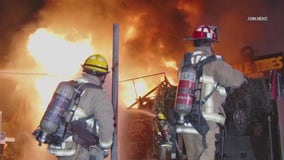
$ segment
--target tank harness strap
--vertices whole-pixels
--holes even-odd
[[[94,114],[92,114],[86,117],[80,118],[79,117],[78,121],[86,121],[91,118],[92,118]]]
[[[80,101],[80,98],[83,93],[86,87],[87,88],[96,88],[101,90],[104,89],[100,86],[93,83],[85,83],[79,84],[75,81],[73,80],[70,82],[75,83],[75,89],[75,93],[74,93],[72,101],[74,100],[74,103],[69,106],[71,107],[75,105],[75,108],[71,111],[73,112],[71,118],[72,116],[71,120],[72,119],[74,115]],[[93,118],[93,114],[90,115],[86,117],[78,119],[81,120],[85,121],[91,118],[92,116]],[[79,86],[76,86],[77,85]]]
[[[200,100],[201,105],[205,104],[205,103],[211,96],[214,92],[215,91],[216,91],[219,85],[219,83],[217,83],[215,87],[214,87],[210,93]]]
[[[75,87],[75,91],[72,97],[73,104],[72,102],[70,105],[71,107],[75,105],[79,105],[78,104],[80,100],[80,98],[83,93],[86,87],[87,88],[94,88],[101,89],[102,91],[102,87],[98,85],[91,83],[82,83],[80,84],[73,80],[69,82],[73,83],[74,87]]]
[[[217,88],[218,87],[218,83],[215,88],[211,91],[211,93],[202,99],[199,96],[199,100],[197,102],[196,100],[196,105],[193,105],[192,112],[193,115],[197,115],[197,121],[195,121],[191,122],[192,125],[194,129],[196,129],[198,132],[202,137],[202,141],[203,149],[207,148],[206,139],[206,135],[209,130],[209,127],[207,122],[202,113],[200,108],[209,98]],[[196,73],[196,78],[199,84],[200,82],[200,77],[201,77],[203,73],[203,69],[202,67],[206,64],[210,63],[218,59],[215,55],[210,55],[212,56],[209,56],[203,60],[200,61],[194,64],[193,65],[195,68],[197,72]],[[202,89],[201,87],[199,90],[200,93],[201,93]],[[192,65],[193,64],[186,64],[188,65]],[[201,94],[198,94],[200,95],[201,97]]]
[[[71,115],[70,118],[71,116],[70,120],[74,119],[73,118],[76,110],[78,107],[78,103],[79,105],[81,95],[84,93],[85,88],[93,88],[102,89],[102,87],[92,83],[82,83],[80,84],[73,80],[69,81],[74,84],[75,91],[72,97],[71,102],[69,106],[70,110],[69,111]],[[85,121],[89,119],[89,118],[93,116],[94,115],[89,115],[91,116],[86,117]],[[68,123],[64,118],[65,122],[63,123],[67,123],[67,125],[71,122],[69,121]],[[66,131],[67,127],[66,128],[64,132],[64,135],[67,135]],[[72,107],[75,106],[74,108]],[[68,112],[67,114],[69,114]],[[65,136],[67,137],[69,136]]]

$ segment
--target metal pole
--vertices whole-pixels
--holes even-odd
[[[0,111],[0,133],[2,130],[2,111]]]
[[[270,160],[274,160],[273,153],[273,144],[272,140],[273,142],[272,135],[271,121],[271,117],[269,115],[268,118],[268,124],[269,138],[269,148],[270,152],[269,150],[270,154]]]
[[[119,58],[119,26],[118,24],[114,24],[113,27],[113,57],[112,80],[112,103],[114,108],[114,112],[115,126],[113,137],[113,144],[111,152],[111,159],[113,160],[117,160],[117,148],[118,142],[117,138],[118,132],[117,128],[118,126],[118,76]]]
[[[4,148],[4,144],[1,143],[2,140],[0,139],[0,159],[1,160],[1,159],[3,152]],[[2,113],[0,110],[0,135],[2,131],[1,132],[2,126]],[[1,138],[3,137],[0,137]]]

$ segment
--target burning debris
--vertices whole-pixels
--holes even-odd
[[[170,122],[171,123],[173,123],[175,121],[174,112],[174,106],[176,94],[176,91],[177,87],[171,84],[165,79],[160,85],[158,89],[156,91],[156,98],[155,98],[152,110],[154,114],[156,114],[161,113],[165,115]]]

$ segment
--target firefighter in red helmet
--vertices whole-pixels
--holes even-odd
[[[98,54],[94,54],[89,56],[82,65],[83,73],[81,77],[74,80],[61,82],[58,86],[41,121],[39,128],[33,133],[35,137],[39,142],[48,144],[48,149],[49,153],[57,157],[58,160],[104,160],[108,155],[113,142],[114,120],[113,106],[102,86],[109,71],[107,62],[103,55]]]
[[[217,36],[217,28],[212,26],[204,25],[200,25],[193,33],[192,37],[185,38],[185,40],[193,41],[193,45],[195,48],[194,52],[190,54],[185,54],[185,58],[180,65],[181,67],[185,65],[185,63],[190,63],[195,64],[199,62],[204,61],[209,57],[213,55],[217,59],[202,66],[202,74],[199,80],[201,84],[202,89],[200,95],[200,100],[206,99],[200,107],[202,116],[203,116],[209,127],[206,133],[205,146],[202,142],[203,138],[196,129],[189,124],[184,124],[189,128],[184,132],[182,132],[186,150],[187,159],[192,160],[214,160],[216,151],[215,142],[216,140],[215,135],[220,132],[220,125],[224,125],[225,119],[225,113],[222,107],[222,105],[225,101],[227,94],[228,89],[233,89],[239,87],[245,80],[244,75],[240,72],[234,69],[227,63],[224,60],[221,56],[215,55],[213,47],[213,44],[218,41]],[[185,61],[186,58],[188,62]]]

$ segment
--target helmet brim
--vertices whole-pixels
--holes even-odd
[[[110,71],[103,72],[97,71],[95,71],[89,68],[84,66],[85,65],[81,65],[82,68],[84,72],[88,73],[93,75],[100,76],[106,75],[110,73]]]
[[[184,39],[185,41],[189,41],[198,40],[197,38],[189,37],[185,37]]]
[[[197,38],[189,37],[185,37],[184,40],[187,41],[201,40],[209,40],[205,38]],[[212,42],[218,42],[218,40],[215,40],[209,39],[212,40]]]

